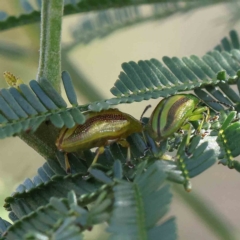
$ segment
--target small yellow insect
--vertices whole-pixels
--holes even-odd
[[[19,78],[15,77],[12,73],[6,71],[3,75],[5,80],[10,87],[14,87],[18,89],[20,84],[23,84],[23,81]]]

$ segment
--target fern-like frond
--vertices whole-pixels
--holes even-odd
[[[96,192],[101,185],[97,184],[90,179],[87,181],[82,178],[86,175],[87,170],[93,161],[94,155],[91,151],[84,151],[85,161],[73,154],[68,155],[73,175],[67,175],[65,170],[64,157],[62,153],[58,153],[58,161],[49,159],[47,161],[42,167],[38,169],[38,174],[32,179],[27,179],[21,184],[17,188],[11,197],[5,198],[5,207],[7,210],[12,212],[12,220],[20,218],[37,208],[47,203],[52,196],[57,197],[65,197],[69,189],[73,189],[79,196],[88,193],[89,190],[94,198],[93,192]],[[119,145],[115,144],[105,150],[105,152],[99,158],[98,163],[103,165],[111,170],[115,159],[121,159],[122,163],[125,163],[126,159],[126,149],[122,148]],[[146,146],[142,139],[136,134],[128,138],[129,143],[132,145],[132,155],[134,158],[138,158],[142,155]],[[132,170],[127,167],[125,167],[124,175],[132,178],[131,176],[135,170]],[[22,210],[17,208],[20,201],[24,207]],[[87,165],[83,165],[84,161]],[[54,190],[59,189],[58,192]],[[22,203],[22,199],[25,198]]]
[[[187,136],[180,136],[179,140],[177,136],[173,139],[176,141],[169,140],[161,142],[160,148],[157,146],[154,141],[149,142],[154,156],[151,160],[152,161],[160,160],[160,162],[162,169],[167,175],[167,179],[173,182],[182,184],[186,191],[191,191],[192,187],[191,184],[190,179],[196,176],[205,171],[215,163],[218,157],[219,152],[214,148],[217,146],[211,146],[211,141],[215,141],[217,137],[209,137],[208,140],[209,141],[203,140],[202,141],[200,136],[194,136],[191,141],[189,145],[187,145]],[[167,156],[172,149],[177,149],[177,153],[171,156],[171,160],[164,160],[167,153]]]
[[[156,59],[144,61],[124,63],[122,66],[125,72],[122,71],[111,92],[118,97],[82,106],[77,106],[77,99],[71,81],[70,77],[65,71],[63,74],[63,82],[69,101],[74,106],[68,109],[66,103],[50,84],[45,78],[39,83],[33,79],[30,83],[31,90],[26,84],[19,85],[20,93],[16,88],[4,89],[0,90],[0,137],[2,138],[14,135],[24,131],[35,131],[42,122],[49,119],[56,127],[60,128],[65,125],[69,128],[75,125],[84,123],[85,118],[81,111],[88,111],[86,110],[99,111],[120,103],[130,103],[136,101],[146,100],[151,98],[166,97],[182,91],[195,89],[199,87],[204,87],[216,95],[219,95],[213,86],[217,85],[229,98],[228,104],[233,105],[239,102],[240,98],[228,85],[237,82],[238,77],[240,58],[240,50],[232,50],[231,53],[214,51],[201,58],[194,56],[182,59],[165,57],[163,59],[165,66]],[[220,101],[225,101],[223,96]]]
[[[100,186],[99,184],[91,181],[91,180],[87,181],[83,180],[83,174],[75,174],[77,175],[59,176],[55,176],[45,182],[41,183],[28,179],[16,189],[16,192],[12,194],[12,196],[6,198],[4,206],[6,210],[10,211],[12,212],[8,215],[13,222],[29,214],[36,209],[41,206],[46,205],[49,201],[51,197],[58,197],[56,198],[66,197],[70,189],[74,190],[78,196],[80,196],[87,193],[91,193],[97,190]]]
[[[181,170],[185,180],[184,182],[184,186],[187,191],[191,191],[191,187],[190,178],[192,178],[198,175],[210,167],[216,162],[217,156],[215,150],[210,148],[210,143],[206,142],[199,144],[200,142],[201,137],[200,136],[196,136],[192,141],[189,147],[189,148],[186,149],[186,145],[187,137],[186,135],[179,148],[177,153],[176,160],[177,164]]]
[[[182,91],[191,90],[201,87],[231,83],[236,82],[238,78],[238,73],[240,69],[240,50],[233,50],[230,54],[226,52],[220,52],[214,51],[200,58],[196,56],[192,56],[189,58],[185,57],[181,59],[174,57],[173,58],[165,57],[163,59],[164,64],[155,59],[140,61],[138,63],[132,62],[122,64],[123,72],[120,73],[119,78],[115,83],[111,91],[116,96],[122,100],[115,99],[107,101],[112,103],[140,101],[147,100],[151,98],[166,97]]]
[[[144,155],[145,150],[147,146],[139,134],[134,134],[127,139],[130,144],[132,152],[132,161],[135,166],[134,168],[124,167],[121,173],[115,171],[114,164],[118,158],[122,164],[125,164],[127,156],[126,149],[116,144],[107,147],[105,151],[99,158],[97,167],[104,166],[104,172],[108,172],[108,179],[116,178],[121,179],[122,177],[127,179],[132,180],[136,173],[148,168],[153,162],[157,161],[159,166],[166,175],[168,180],[183,185],[189,192],[191,189],[190,178],[194,177],[206,170],[216,161],[217,155],[209,143],[200,143],[200,137],[196,137],[192,140],[188,150],[188,154],[186,154],[185,143],[185,138],[176,155],[172,157],[172,160],[164,160],[163,155],[168,154],[168,150],[172,147],[170,142],[166,149],[161,146],[157,148],[154,142],[151,143],[153,154],[149,152],[144,158],[140,157]],[[65,197],[69,190],[73,188],[78,196],[89,195],[94,199],[101,187],[101,184],[94,182],[92,178],[88,179],[87,181],[83,179],[89,166],[90,166],[95,155],[90,151],[85,151],[86,162],[72,154],[68,154],[72,172],[78,172],[78,174],[70,175],[66,175],[64,161],[64,156],[60,154],[58,158],[59,162],[48,159],[46,163],[38,171],[38,175],[32,179],[27,179],[21,184],[17,188],[11,197],[5,199],[5,205],[6,210],[11,211],[10,218],[14,221],[28,214],[35,209],[47,203],[52,196],[57,197]],[[90,201],[88,196],[83,202]],[[82,165],[84,161],[88,166]],[[107,183],[103,179],[102,182]]]
[[[68,127],[73,127],[76,123],[80,124],[84,122],[85,118],[78,108],[76,95],[72,85],[71,80],[67,73],[63,73],[63,81],[69,101],[74,107],[67,109],[67,104],[46,79],[42,79],[39,84],[36,80],[30,81],[29,86],[25,84],[21,84],[18,89],[14,87],[10,87],[9,89],[0,89],[0,138],[3,138],[17,134],[23,131],[31,132],[36,130],[41,123],[47,119],[49,119],[56,126],[60,128],[65,125]]]
[[[238,171],[240,171],[239,167],[240,163],[234,159],[240,155],[239,143],[240,137],[240,123],[238,118],[236,112],[231,112],[227,117],[223,124],[222,125],[220,130],[219,131],[217,139],[216,139],[219,145],[221,150],[219,158],[221,164],[226,165],[230,168],[234,168]]]
[[[158,162],[152,164],[145,173],[138,174],[133,182],[124,182],[120,181],[113,189],[114,199],[113,211],[109,225],[108,230],[111,234],[110,239],[115,239],[148,240],[153,239],[151,240],[159,239],[160,235],[162,239],[176,239],[176,227],[174,218],[172,218],[159,225],[159,220],[162,219],[168,210],[172,195],[169,193],[169,185],[164,184],[165,175],[161,168]]]
[[[97,38],[103,38],[109,35],[116,30],[142,22],[145,18],[141,11],[141,7],[137,6],[119,9],[100,11],[99,13],[92,15],[88,15],[84,16],[72,30],[72,36],[74,39],[74,43],[67,47],[69,49],[78,44],[87,44]]]
[[[72,31],[72,35],[75,41],[67,48],[70,49],[78,44],[87,44],[94,40],[98,38],[104,38],[116,31],[123,28],[142,23],[148,21],[156,21],[162,18],[166,18],[174,14],[189,11],[193,9],[198,8],[207,4],[207,3],[203,1],[199,2],[185,2],[183,5],[182,2],[175,1],[171,2],[163,2],[156,4],[150,5],[147,14],[141,6],[135,6],[119,9],[113,9],[101,11],[95,14],[89,15],[84,16],[75,26]]]
[[[233,30],[229,32],[229,36],[225,37],[221,40],[221,43],[217,45],[214,49],[215,50],[222,52],[220,51],[225,51],[229,52],[234,49],[240,49],[240,46],[239,37],[236,31],[234,30]]]
[[[6,14],[5,18],[4,19],[0,21],[0,31],[2,31],[16,27],[21,26],[32,23],[39,22],[40,22],[40,12],[38,11],[33,11],[30,13],[23,13],[19,16],[10,16]]]
[[[147,170],[139,170],[133,182],[128,182],[121,179],[122,166],[119,161],[115,161],[114,168],[114,175],[113,179],[110,178],[101,171],[92,169],[91,173],[95,178],[105,183],[98,191],[98,194],[90,193],[82,196],[77,200],[77,196],[74,192],[68,193],[68,198],[63,199],[51,198],[50,202],[37,209],[32,209],[32,211],[18,219],[12,226],[8,226],[5,232],[4,239],[23,239],[23,235],[27,239],[41,239],[41,237],[45,239],[68,239],[72,236],[76,239],[80,239],[80,233],[96,224],[106,221],[110,221],[109,230],[112,234],[111,239],[119,239],[121,233],[127,239],[156,239],[156,236],[161,236],[162,239],[176,239],[176,230],[174,218],[172,218],[159,225],[159,220],[167,213],[171,199],[171,195],[169,191],[169,185],[163,183],[166,177],[161,168],[161,164],[157,163],[152,164]],[[88,211],[83,208],[89,198],[93,198],[92,207]],[[19,201],[18,205],[24,208]],[[129,214],[122,214],[124,207],[124,212]],[[142,210],[146,214],[140,214]]]
[[[239,104],[240,100],[239,93],[239,84],[238,73],[239,65],[234,62],[235,60],[239,61],[240,57],[239,52],[240,45],[238,33],[233,30],[229,32],[229,36],[225,37],[221,40],[221,43],[217,45],[214,49],[221,52],[221,54],[215,51],[210,51],[208,54],[218,60],[220,66],[227,70],[228,73],[233,74],[236,70],[237,78],[235,79],[229,79],[229,82],[220,81],[217,85],[213,86],[213,85],[206,86],[204,90],[199,88],[195,89],[195,94],[207,104],[217,111],[221,111],[225,108],[221,105],[213,101],[218,101],[228,106],[233,106],[231,107],[238,111],[240,110]],[[236,84],[237,86],[236,90],[230,87],[231,84]],[[227,76],[221,76],[224,78]]]
[[[7,230],[12,224],[5,220],[1,218],[0,219],[0,237],[4,235]]]
[[[156,3],[156,0],[137,0],[139,1],[131,0],[124,0],[126,1],[119,0],[115,0],[103,1],[100,3],[97,1],[90,1],[86,0],[82,1],[77,0],[75,1],[65,1],[66,3],[64,9],[64,15],[66,15],[86,12],[100,10],[105,10],[111,8],[117,8],[130,6],[135,5],[145,4]],[[25,11],[25,12],[17,16],[8,16],[6,13],[2,12],[0,20],[0,31],[6,30],[12,28],[29,24],[35,23],[40,21],[40,4],[38,0],[36,0],[38,8],[33,7],[30,1],[26,0],[22,0],[22,5]],[[189,4],[185,11],[198,7],[224,2],[223,0],[217,0],[213,1],[201,1],[202,3],[197,6],[194,4]],[[176,6],[180,1],[180,5],[182,5],[180,0],[174,0]],[[158,2],[163,2],[162,0]],[[193,7],[190,6],[193,5]]]
[[[44,206],[40,208],[36,209],[31,213],[23,218],[20,219],[8,228],[5,240],[12,239],[54,239],[58,240],[63,239],[70,239],[74,240],[77,239],[81,240],[82,238],[81,232],[91,227],[96,224],[106,221],[109,217],[109,213],[107,212],[107,208],[111,205],[111,201],[106,198],[107,193],[103,191],[98,197],[95,204],[89,211],[83,208],[79,204],[80,202],[77,198],[76,194],[72,191],[68,193],[68,197],[63,199],[51,198],[50,202]]]

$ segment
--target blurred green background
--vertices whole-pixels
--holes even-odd
[[[230,13],[226,3],[192,11],[186,14],[178,14],[163,20],[158,20],[131,26],[117,31],[105,38],[92,41],[89,45],[79,45],[63,56],[68,65],[72,66],[95,86],[98,93],[105,98],[113,97],[109,90],[117,79],[123,62],[143,60],[153,58],[161,59],[164,55],[181,57],[193,54],[201,56],[216,46],[225,35],[233,28],[229,21]],[[238,190],[240,183],[239,173],[217,164],[193,180],[193,192],[202,196],[205,200],[205,205],[212,206],[227,223],[233,226],[237,235],[240,219],[240,212],[238,205],[240,194]],[[7,70],[27,82],[36,78],[39,52],[39,24],[33,24],[0,32],[0,76]],[[26,178],[35,176],[37,169],[45,160],[35,152],[17,137],[8,139],[1,140],[0,149],[1,155],[0,160],[0,197],[2,205],[4,198],[11,194],[16,186]],[[179,239],[217,239],[198,217],[177,195],[171,206],[170,215],[176,215],[179,233]],[[71,16],[64,17],[62,37],[63,47],[71,42],[71,28],[81,21],[83,15],[75,14]],[[151,101],[118,106],[121,110],[139,118],[145,106],[151,103],[154,107],[160,100]],[[19,0],[0,0],[0,9],[8,13],[17,15],[21,12]],[[1,207],[0,217],[7,218],[7,212]],[[87,103],[87,99],[79,94],[79,103]],[[0,87],[8,87],[1,76],[0,81]],[[19,54],[10,54],[13,49],[18,49]],[[239,33],[239,24],[234,27]]]

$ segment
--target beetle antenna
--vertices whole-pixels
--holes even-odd
[[[151,105],[147,105],[149,106],[146,106],[140,118],[140,122],[142,122],[142,119],[144,115],[149,108],[151,108]]]
[[[144,110],[142,114],[141,113],[140,121],[143,125],[144,123],[142,121],[142,119],[144,115],[149,108],[151,108],[151,105],[147,105]],[[144,132],[144,127],[142,130],[143,139],[147,147],[148,147],[148,142],[146,138],[146,136]],[[146,153],[144,149],[144,157]]]

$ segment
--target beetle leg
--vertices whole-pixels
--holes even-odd
[[[207,116],[211,115],[210,114],[210,111],[208,107],[204,106],[206,107],[201,107],[197,108],[193,111],[193,115],[197,115],[204,112],[207,112]]]
[[[209,121],[210,111],[208,107],[201,107],[193,111],[192,116],[191,115],[188,119],[188,121],[194,121],[201,120],[201,121],[198,127],[197,132],[199,133],[201,130],[204,122],[205,122]],[[205,113],[206,112],[208,113]]]
[[[151,105],[147,105],[149,106],[146,106],[140,118],[140,122],[143,124],[144,124],[142,120],[144,115],[149,108],[151,108]]]
[[[186,145],[189,145],[191,133],[192,127],[191,129],[191,125],[188,121],[186,124],[181,127],[181,129],[187,130],[188,132],[187,140]]]
[[[149,143],[146,138],[146,136],[144,132],[144,130],[142,130],[142,134],[144,143],[146,144],[146,147],[143,152],[143,156],[139,157],[141,158],[145,157],[148,151],[151,151],[151,147]]]
[[[105,150],[104,146],[102,146],[98,148],[96,152],[96,154],[91,165],[90,166],[88,170],[97,162],[99,155],[103,153]]]
[[[197,131],[198,134],[201,130],[203,125],[203,124],[205,121],[205,115],[203,114],[196,114],[198,115],[193,115],[188,118],[188,121],[196,121],[201,120],[201,121],[196,131]]]
[[[67,174],[70,174],[71,172],[71,168],[68,157],[68,153],[66,153],[68,152],[64,153],[65,161],[65,167]]]
[[[126,139],[121,139],[116,142],[122,146],[122,147],[126,147],[127,149],[127,155],[126,164],[130,167],[131,167],[132,169],[133,165],[131,162],[131,155],[130,146],[128,142],[127,143]]]
[[[190,139],[192,130],[191,124],[188,122],[186,124],[181,127],[181,129],[187,130],[188,132],[186,144],[185,151],[185,152],[188,156],[192,155],[189,153],[188,147],[189,148]]]
[[[210,110],[209,108],[205,106],[206,107],[201,107],[194,110],[191,117],[198,116],[200,115],[205,116],[202,114],[206,114],[205,119],[205,121],[208,121],[209,119],[210,114]],[[203,116],[202,118],[204,118]],[[197,120],[199,120],[198,118]]]
[[[147,146],[143,151],[143,156],[140,156],[140,158],[144,158],[147,154],[148,151],[151,151],[151,147],[149,146]]]

